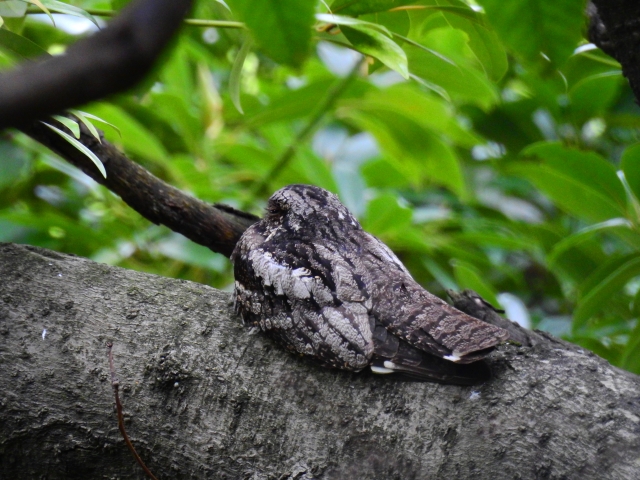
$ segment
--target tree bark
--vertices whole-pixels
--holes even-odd
[[[460,387],[405,381],[364,372],[356,374],[324,369],[284,352],[259,333],[246,329],[232,312],[231,295],[203,285],[125,270],[34,247],[0,244],[0,478],[24,479],[39,478],[143,478],[118,431],[105,344],[112,341],[128,432],[139,453],[158,478],[280,479],[512,479],[516,478],[611,479],[640,479],[640,378],[613,367],[594,354],[545,334],[530,333],[532,347],[502,346],[490,359],[495,378],[480,387]]]

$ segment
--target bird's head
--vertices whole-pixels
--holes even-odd
[[[263,220],[271,226],[283,226],[298,231],[302,229],[309,232],[316,231],[329,224],[335,227],[355,229],[361,229],[360,224],[344,205],[340,201],[336,195],[322,188],[309,185],[295,184],[284,187],[273,194],[269,200],[266,208],[267,214]]]

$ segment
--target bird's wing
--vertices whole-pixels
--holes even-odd
[[[468,364],[462,364],[451,362],[425,352],[392,334],[381,324],[376,323],[373,334],[374,348],[374,354],[371,364],[371,370],[376,374],[398,373],[419,380],[450,384],[465,385],[474,385],[483,383],[491,378],[491,372],[485,361],[479,361]]]
[[[501,328],[479,320],[463,313],[427,291],[414,281],[398,259],[380,240],[369,234],[364,234],[362,261],[366,263],[366,268],[371,272],[373,305],[372,312],[377,321],[392,333],[416,348],[453,362],[470,363],[479,360],[488,354],[491,349],[508,338],[508,332]]]
[[[280,246],[268,245],[269,239],[255,238],[259,242],[252,242],[252,231],[242,241],[234,255],[236,286],[236,308],[244,320],[257,325],[290,349],[302,354],[314,357],[325,365],[353,370],[361,369],[369,363],[373,348],[367,303],[370,299],[356,273],[352,271],[342,255],[323,245],[290,242]]]

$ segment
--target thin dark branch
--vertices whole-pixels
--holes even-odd
[[[92,162],[82,153],[61,137],[40,122],[34,122],[21,130],[50,149],[122,198],[130,207],[155,224],[162,224],[194,241],[228,257],[230,256],[237,241],[245,230],[259,218],[224,205],[212,205],[190,196],[156,177],[139,165],[129,159],[103,138],[100,143],[82,124],[80,141],[100,158],[107,172],[107,179],[103,177]],[[64,129],[61,124],[57,124],[59,128]]]
[[[587,11],[590,18],[589,39],[605,52],[617,60],[622,66],[623,72],[628,80],[636,98],[636,102],[640,104],[640,3],[636,0],[592,0]]]
[[[178,29],[191,6],[193,0],[137,0],[129,6],[103,30],[69,47],[65,54],[22,65],[17,69],[0,76],[0,129],[23,126],[34,120],[125,90],[135,85],[152,67],[159,55]]]
[[[119,398],[119,381],[116,374],[115,369],[112,350],[113,345],[110,341],[107,345],[109,365],[111,378],[111,383],[113,388],[116,406],[118,421],[118,426],[127,446],[136,460],[148,477],[154,480],[158,480],[149,469],[136,451],[125,429],[123,411],[122,405]]]
[[[447,290],[447,294],[456,308],[474,317],[505,329],[509,332],[510,337],[509,340],[514,341],[523,346],[529,347],[536,343],[538,337],[536,333],[525,329],[516,323],[499,315],[504,312],[497,309],[485,300],[473,290],[465,290],[458,292],[451,290]]]

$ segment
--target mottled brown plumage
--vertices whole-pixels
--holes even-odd
[[[400,261],[386,245],[362,229],[359,223],[334,194],[320,188],[306,185],[291,185],[276,192],[269,201],[265,218],[253,225],[243,234],[234,251],[236,309],[246,322],[257,325],[289,350],[312,357],[325,366],[357,371],[369,365],[375,373],[401,372],[425,379],[449,383],[472,384],[488,378],[488,368],[480,360],[498,344],[509,337],[506,331],[462,313],[417,284]]]

